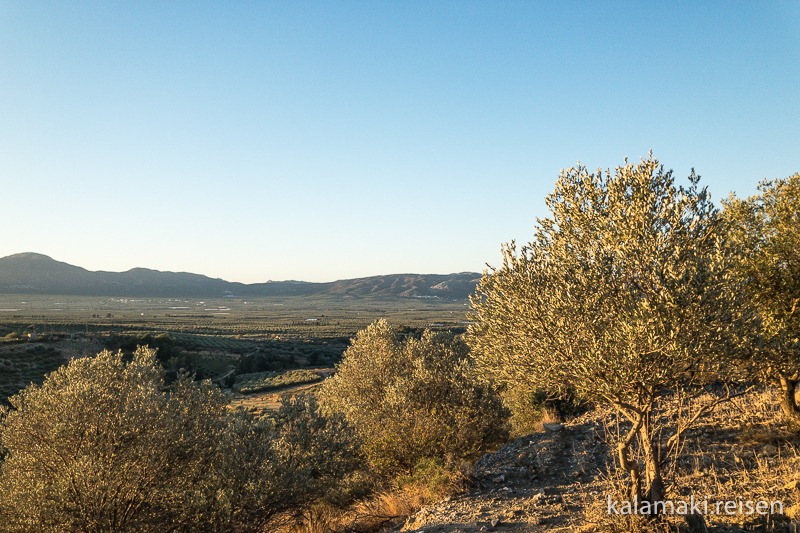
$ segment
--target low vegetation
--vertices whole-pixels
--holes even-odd
[[[153,350],[141,347],[127,364],[120,353],[102,352],[95,357],[76,359],[47,377],[41,386],[32,385],[10,399],[12,408],[2,411],[0,441],[6,454],[0,470],[0,529],[6,531],[261,531],[279,514],[341,492],[359,459],[351,430],[341,417],[321,415],[313,399],[297,399],[284,405],[273,418],[255,419],[240,411],[231,413],[220,390],[208,381],[201,382],[182,377],[167,388]]]
[[[365,455],[372,469],[382,477],[413,474],[417,468],[456,467],[460,461],[473,458],[479,453],[500,443],[507,437],[506,420],[507,412],[490,386],[475,379],[467,348],[463,341],[450,335],[424,331],[420,337],[403,337],[385,321],[379,320],[358,334],[344,355],[335,375],[324,383],[320,395],[322,405],[328,411],[342,414],[355,429],[362,443]]]
[[[8,346],[0,346],[0,403],[4,402],[7,398],[23,389],[31,383],[40,383],[46,374],[55,370],[65,363],[65,356],[55,347],[38,344],[17,343],[16,342]]]
[[[396,526],[423,504],[427,509],[410,520],[407,527],[491,527],[516,520],[524,531],[545,531],[554,524],[582,531],[668,531],[679,527],[675,519],[653,510],[655,501],[682,499],[701,490],[721,500],[737,495],[785,498],[787,515],[735,526],[748,530],[779,531],[798,512],[800,406],[797,401],[800,367],[800,175],[761,183],[757,194],[747,199],[730,198],[718,209],[694,172],[683,186],[651,156],[638,163],[592,173],[582,165],[563,171],[547,203],[551,215],[538,220],[530,244],[504,246],[502,265],[485,273],[473,297],[466,332],[461,304],[432,320],[399,318],[370,320],[384,311],[314,316],[294,308],[271,326],[256,315],[179,326],[185,305],[145,326],[126,319],[101,335],[107,347],[124,349],[83,358],[67,351],[67,333],[49,333],[34,344],[27,326],[9,323],[0,328],[0,391],[11,396],[0,414],[0,531],[376,531]],[[643,517],[598,516],[598,501],[607,495],[649,506]],[[708,531],[702,516],[691,516],[681,531]],[[559,506],[572,517],[558,523],[545,507]],[[251,402],[261,393],[271,401],[260,413]],[[333,376],[323,380],[319,368],[338,362]],[[483,510],[512,504],[489,521]],[[437,511],[429,505],[448,494]],[[733,531],[731,521],[715,531]]]

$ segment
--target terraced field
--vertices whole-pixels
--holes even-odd
[[[41,383],[45,374],[55,370],[67,360],[61,352],[53,348],[40,345],[29,345],[20,343],[0,347],[0,400],[14,394],[31,383]]]
[[[269,391],[287,387],[318,382],[322,380],[327,373],[329,373],[329,369],[300,369],[296,370],[290,370],[283,372],[265,372],[249,373],[237,375],[232,388],[235,392],[246,394]]]
[[[230,408],[234,409],[241,408],[256,414],[264,414],[279,408],[283,397],[299,394],[312,394],[321,386],[321,380],[333,373],[333,369],[314,369],[313,372],[317,373],[319,379],[313,382],[301,383],[249,394],[244,394],[235,392],[231,394]]]

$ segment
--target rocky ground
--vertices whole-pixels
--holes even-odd
[[[656,531],[651,522],[608,515],[607,497],[619,494],[621,483],[616,476],[609,445],[617,428],[614,413],[596,410],[562,424],[547,424],[545,430],[518,439],[483,457],[474,465],[471,490],[423,508],[408,518],[403,526],[395,531],[426,533],[484,532],[497,531],[535,532]],[[794,532],[800,530],[791,520],[800,502],[800,443],[795,432],[790,432],[776,409],[770,392],[762,392],[719,408],[707,423],[688,433],[684,451],[670,475],[675,482],[668,486],[668,498],[679,499],[690,494],[710,496],[719,500],[742,498],[780,500],[784,507],[784,514],[772,516],[705,516],[709,532],[728,533],[749,531]],[[686,532],[685,519],[673,516],[666,530]]]
[[[564,424],[549,424],[544,432],[519,438],[494,453],[486,455],[475,464],[473,476],[473,488],[470,492],[452,497],[420,510],[408,519],[401,531],[434,532],[525,531],[573,531],[575,522],[572,517],[583,512],[587,497],[599,497],[598,477],[601,470],[597,466],[606,464],[609,457],[607,446],[601,433],[593,422]]]

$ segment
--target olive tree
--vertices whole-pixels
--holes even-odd
[[[121,353],[102,352],[95,357],[78,358],[47,376],[41,386],[32,385],[9,399],[10,407],[0,412],[0,443],[6,456],[0,466],[0,531],[73,531],[94,532],[117,531],[201,531],[262,532],[277,514],[295,511],[336,491],[358,462],[358,451],[351,431],[341,417],[323,416],[312,399],[289,400],[272,418],[258,419],[244,412],[231,412],[220,389],[208,381],[197,382],[184,375],[167,388],[162,368],[156,364],[154,349],[139,348],[129,362]]]
[[[424,461],[432,459],[446,461],[470,458],[507,437],[506,419],[507,413],[490,387],[477,381],[472,375],[472,365],[464,342],[446,333],[423,332],[420,338],[404,337],[384,320],[379,320],[357,334],[350,347],[346,350],[334,376],[323,383],[320,399],[326,408],[341,413],[354,428],[362,443],[364,452],[372,468],[380,475],[391,476],[410,473]]]
[[[747,288],[753,305],[761,318],[761,344],[752,359],[753,365],[764,377],[777,383],[781,391],[780,405],[786,417],[796,422],[800,421],[800,410],[796,398],[796,391],[800,378],[800,173],[788,178],[762,181],[758,187],[758,194],[742,200],[732,195],[724,204],[723,214],[729,225],[730,244],[737,260],[737,273]]]
[[[11,408],[3,414],[0,426],[0,441],[7,455],[0,469],[0,513],[3,529],[14,531],[125,531],[149,528],[169,522],[180,524],[188,520],[186,496],[198,486],[214,455],[216,425],[224,409],[222,394],[209,384],[179,380],[171,395],[166,395],[162,372],[154,364],[155,351],[143,348],[138,350],[131,361],[125,365],[121,353],[102,352],[95,357],[75,359],[47,377],[41,386],[32,385],[9,399]]]
[[[519,249],[514,242],[504,246],[501,267],[485,272],[472,299],[471,322],[467,338],[480,369],[499,384],[557,395],[568,392],[590,401],[612,406],[630,422],[630,429],[618,445],[618,460],[631,479],[631,496],[638,501],[654,502],[664,498],[662,468],[668,447],[661,443],[655,417],[664,404],[662,392],[706,380],[738,348],[732,331],[743,321],[732,302],[728,262],[724,255],[718,213],[693,171],[686,186],[677,186],[671,174],[651,156],[637,164],[627,163],[611,171],[592,173],[580,165],[561,172],[554,191],[545,199],[551,216],[537,220],[533,241]]]
[[[284,399],[280,408],[270,417],[256,418],[241,410],[230,415],[225,429],[220,436],[219,454],[205,481],[213,488],[213,500],[202,522],[214,531],[241,533],[268,531],[274,528],[276,518],[294,520],[308,511],[311,505],[320,501],[340,505],[348,504],[359,487],[354,477],[363,462],[352,429],[340,415],[324,416],[313,396],[299,395]]]

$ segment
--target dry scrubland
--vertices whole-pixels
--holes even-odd
[[[547,203],[551,216],[538,220],[530,244],[504,246],[502,264],[484,275],[470,302],[364,300],[343,304],[334,299],[290,298],[257,301],[73,300],[0,300],[5,318],[1,327],[2,392],[9,398],[0,418],[0,531],[117,531],[350,532],[402,531],[795,532],[800,518],[800,414],[796,395],[800,370],[800,175],[762,183],[756,197],[728,199],[716,207],[694,173],[682,187],[651,156],[639,163],[593,173],[581,166],[563,170]],[[657,502],[691,500],[707,501],[711,512],[686,516],[652,511]],[[713,513],[717,502],[781,502],[771,513]],[[639,516],[616,514],[626,501],[645,509]]]
[[[679,531],[687,528],[681,516],[671,516],[658,523],[647,517],[634,517],[609,514],[607,497],[618,502],[627,500],[628,480],[621,475],[613,447],[626,428],[612,410],[596,408],[559,424],[547,424],[550,428],[519,437],[499,450],[480,459],[472,470],[470,487],[464,492],[424,507],[405,522],[401,531],[452,532],[504,531],[625,532]],[[759,389],[719,407],[710,417],[687,434],[679,460],[671,469],[666,498],[671,501],[708,500],[712,514],[706,517],[708,530],[723,533],[747,531],[788,531],[800,508],[800,439],[776,406],[776,391]],[[781,501],[784,515],[765,516],[740,514],[713,516],[713,509],[717,501]]]

